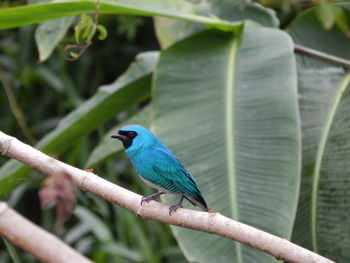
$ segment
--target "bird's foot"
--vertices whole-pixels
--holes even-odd
[[[146,202],[147,203],[152,200],[155,200],[155,196],[154,198],[151,194],[151,196],[146,196],[142,197],[141,201],[141,205],[143,205],[143,202]]]
[[[183,208],[182,204],[180,203],[178,203],[169,207],[169,215],[171,216],[173,212],[175,212],[178,210],[176,209]]]
[[[142,197],[141,201],[141,205],[142,205],[144,201],[145,202],[147,203],[152,200],[155,200],[155,198],[165,193],[163,192],[160,192],[147,196]]]

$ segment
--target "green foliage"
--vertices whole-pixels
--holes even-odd
[[[82,137],[98,127],[126,107],[139,102],[148,98],[150,91],[150,78],[149,76],[157,61],[157,53],[152,52],[143,55],[139,55],[139,60],[133,64],[127,72],[114,83],[108,86],[102,87],[93,97],[88,100],[77,109],[69,114],[58,123],[57,127],[38,142],[37,147],[45,152],[53,154],[60,154]],[[6,193],[18,185],[19,181],[13,181],[14,178],[23,178],[30,168],[14,160],[12,160],[3,166],[0,170],[0,193]],[[127,101],[123,98],[128,97]]]
[[[298,67],[299,89],[303,139],[303,172],[298,211],[293,233],[293,240],[303,246],[328,256],[337,262],[347,262],[350,258],[349,252],[344,248],[348,246],[350,241],[346,236],[350,230],[348,222],[342,213],[349,213],[348,203],[349,195],[345,194],[344,188],[348,188],[348,181],[344,179],[348,172],[346,161],[347,157],[345,153],[349,147],[348,130],[349,121],[346,117],[349,113],[348,105],[350,76],[347,70],[339,66],[326,63],[304,55],[297,55]],[[296,43],[317,49],[324,52],[344,58],[350,59],[350,55],[348,47],[349,41],[337,26],[328,31],[322,29],[321,25],[315,24],[317,14],[316,10],[310,10],[298,18],[288,30]]]
[[[240,7],[239,9],[237,4],[233,4],[231,0],[217,1],[213,1],[199,0],[197,5],[200,12],[209,16],[217,18],[220,17],[232,22],[239,22],[243,20],[250,20],[269,27],[278,27],[279,22],[274,11],[263,7],[255,3],[245,3],[244,8]],[[155,26],[158,40],[163,48],[167,47],[179,40],[189,36],[194,33],[203,30],[205,26],[202,26],[181,20],[178,20],[161,17],[157,17],[155,20]]]
[[[297,102],[296,70],[291,39],[282,31],[254,26],[246,26],[238,36],[208,31],[203,32],[179,42],[162,52],[157,66],[154,87],[154,99],[155,131],[169,146],[177,152],[180,158],[198,179],[210,208],[231,218],[285,238],[290,238],[294,221],[299,190],[300,152],[299,116]],[[187,257],[191,262],[252,262],[258,258],[260,262],[275,262],[273,257],[251,248],[210,234],[174,227],[173,230]],[[262,51],[270,48],[276,52],[274,56]],[[260,73],[252,78],[254,71]],[[181,75],[181,83],[176,82]],[[255,186],[251,186],[251,182],[255,182]]]
[[[350,11],[349,3],[334,4],[327,1],[319,1],[305,11],[286,14],[287,10],[303,10],[303,6],[293,7],[299,1],[283,1],[284,9],[273,10],[250,1],[194,1],[130,0],[114,1],[100,0],[98,6],[92,1],[51,2],[3,9],[0,16],[0,28],[11,28],[46,21],[35,30],[35,38],[43,64],[37,66],[31,39],[34,33],[33,26],[0,32],[0,70],[2,83],[7,82],[17,104],[9,110],[7,97],[0,97],[1,116],[0,124],[4,131],[23,140],[22,128],[10,114],[22,109],[31,134],[39,140],[37,148],[75,166],[95,169],[99,176],[144,195],[153,191],[137,179],[118,142],[108,138],[126,123],[137,123],[150,128],[174,151],[196,177],[210,206],[216,211],[240,221],[293,241],[339,262],[347,262],[350,258],[348,249],[350,245],[348,217],[349,187],[347,160],[349,156],[349,96],[350,76],[337,62],[350,60],[347,19]],[[133,214],[94,195],[77,190],[78,204],[70,219],[66,222],[63,240],[96,262],[184,262],[181,250],[189,261],[210,262],[276,262],[274,258],[252,248],[215,236],[175,227],[170,228],[180,247],[175,244],[169,227],[155,222],[144,221]],[[0,195],[23,214],[50,231],[55,227],[52,211],[40,211],[36,195],[41,176],[29,179],[35,173],[20,162],[3,160],[0,172]],[[72,34],[66,34],[74,22],[74,15],[81,15],[75,26],[74,38],[77,43],[90,44],[95,35],[104,42],[95,41],[81,58],[73,50],[71,55],[80,58],[72,64],[65,61],[61,48],[74,41]],[[4,243],[0,261],[19,260],[30,263],[34,260],[10,245]],[[294,54],[292,38],[295,43],[333,56],[333,61],[323,61],[305,54]],[[162,51],[142,52],[157,48],[151,21],[123,15],[156,17],[155,28]],[[124,72],[137,53],[136,61]],[[123,14],[115,19],[107,14]],[[285,32],[277,28],[289,24]],[[54,52],[56,46],[61,53]]]
[[[99,33],[98,38],[100,40],[105,40],[107,36],[107,32],[106,28],[102,25],[96,25],[96,21],[93,20],[92,17],[84,14],[82,14],[80,20],[74,28],[75,32],[75,39],[77,43],[85,42],[86,43],[90,43],[93,37],[95,36],[96,32],[98,32]]]
[[[201,16],[196,13],[200,12],[192,5],[186,2],[175,0],[168,0],[165,8],[162,0],[144,0],[140,5],[140,1],[136,0],[122,0],[117,2],[105,0],[100,0],[99,3],[98,13],[101,14],[107,13],[150,16],[162,16],[172,18],[182,19],[186,21],[201,23],[209,27],[217,28],[221,30],[229,31],[234,30],[236,24],[214,17]],[[2,10],[2,16],[0,16],[0,29],[11,28],[30,24],[43,22],[52,19],[79,14],[83,12],[96,12],[96,7],[94,2],[77,0],[71,0],[69,1],[64,1],[17,7]]]
[[[118,16],[117,19],[120,25],[118,29],[118,33],[123,34],[125,34],[127,38],[131,40],[135,39],[137,32],[138,27],[142,24],[142,19],[138,17],[126,16],[125,16],[121,15],[123,16]]]
[[[52,53],[54,49],[63,38],[67,32],[68,28],[70,27],[73,22],[75,17],[74,16],[70,17],[62,18],[53,20],[43,23],[37,27],[35,34],[35,38],[38,49],[40,62],[44,62]]]
[[[306,9],[309,7],[313,7],[314,11],[316,12],[317,16],[318,23],[320,23],[325,30],[331,30],[335,25],[341,29],[345,35],[350,36],[349,23],[349,19],[350,17],[343,5],[347,5],[347,1],[339,0],[314,0],[310,1],[294,0],[277,0],[267,1],[261,0],[260,3],[266,6],[271,7],[278,9],[282,9],[282,15],[288,20],[290,19],[291,13],[295,13],[295,10],[301,10]],[[290,21],[285,22],[289,23]]]
[[[80,20],[77,24],[74,29],[75,31],[75,38],[77,43],[79,43],[82,41],[86,42],[90,42],[92,38],[95,35],[96,31],[96,24],[95,26],[93,19],[89,16],[84,14],[82,15],[81,16]]]

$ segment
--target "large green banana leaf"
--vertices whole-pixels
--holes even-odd
[[[198,10],[207,15],[219,17],[228,21],[237,21],[252,20],[265,26],[276,27],[279,25],[279,21],[273,9],[263,7],[257,3],[253,3],[249,1],[240,1],[224,0],[220,1],[212,0],[201,0],[197,1],[194,1]],[[196,32],[203,30],[203,26],[186,21],[166,18],[164,17],[156,17],[154,24],[158,40],[161,46],[165,48],[179,40],[189,36]]]
[[[278,27],[279,21],[274,10],[263,7],[257,3],[248,1],[241,1],[223,0],[219,1],[213,0],[200,0],[196,2],[196,8],[203,13],[211,16],[215,16],[232,22],[237,21],[252,20],[265,26],[274,27]],[[155,27],[158,40],[161,45],[164,49],[177,41],[189,36],[196,32],[203,30],[203,26],[186,21],[166,18],[164,17],[157,17],[155,20]]]
[[[299,205],[293,235],[293,241],[317,252],[338,262],[350,262],[350,226],[349,222],[350,208],[350,168],[349,164],[350,152],[350,74],[340,66],[322,61],[305,55],[298,55],[297,58],[301,116],[303,140],[302,178]],[[348,59],[350,58],[350,41],[339,28],[335,27],[329,31],[325,31],[317,22],[316,14],[313,9],[301,15],[288,30],[296,43]]]
[[[119,112],[136,103],[150,97],[151,76],[158,58],[158,52],[147,52],[139,55],[136,60],[124,74],[113,83],[109,85],[101,87],[95,95],[60,121],[59,125],[50,133],[45,136],[35,147],[49,154],[59,154],[76,143],[76,141],[97,128],[104,123],[112,118]],[[29,167],[15,160],[10,160],[0,168],[0,198],[4,198],[9,192],[28,178]]]
[[[212,209],[234,219],[279,236],[290,239],[297,206],[300,174],[300,132],[297,94],[296,69],[293,51],[293,43],[287,34],[279,30],[245,25],[238,34],[205,31],[179,42],[162,52],[155,74],[154,88],[153,113],[155,120],[153,126],[156,133],[178,156],[197,179],[204,196]],[[173,231],[181,247],[189,261],[208,262],[276,262],[273,257],[255,249],[221,237],[178,227],[173,227]]]
[[[0,29],[12,28],[30,24],[38,23],[53,19],[85,13],[114,14],[122,14],[146,16],[161,16],[199,23],[204,25],[222,30],[230,31],[235,30],[237,23],[231,23],[218,18],[199,15],[199,11],[191,4],[185,1],[177,0],[169,0],[165,1],[161,0],[99,0],[98,2],[90,0],[65,0],[53,2],[2,9],[0,17]]]

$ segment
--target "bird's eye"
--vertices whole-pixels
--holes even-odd
[[[136,137],[137,133],[132,131],[129,131],[128,133],[128,137],[133,139],[134,138]]]

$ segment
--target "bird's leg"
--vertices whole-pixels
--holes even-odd
[[[142,206],[143,202],[147,202],[147,203],[152,200],[155,200],[155,198],[163,194],[165,194],[165,192],[160,191],[160,192],[147,196],[142,197],[141,204]]]
[[[182,194],[180,201],[176,204],[169,207],[169,214],[171,217],[172,212],[176,212],[178,208],[182,208],[183,207],[182,204],[183,200],[185,196],[183,195]]]

